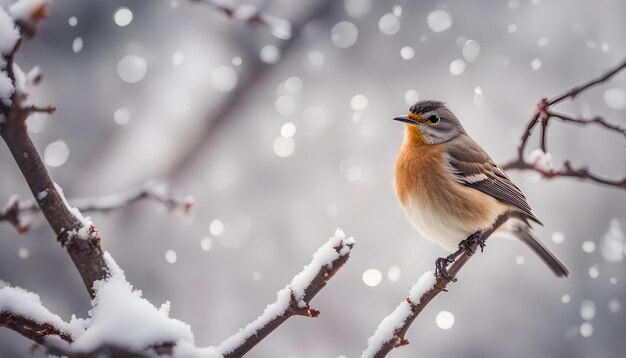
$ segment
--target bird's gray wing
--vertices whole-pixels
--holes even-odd
[[[453,176],[457,182],[467,186],[481,191],[496,198],[505,203],[509,204],[529,218],[541,224],[533,212],[521,190],[514,184],[506,174],[489,156],[478,144],[465,134],[461,134],[461,136],[447,143],[447,159]]]

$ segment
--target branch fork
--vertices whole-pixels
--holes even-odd
[[[596,124],[611,132],[621,133],[626,139],[626,128],[608,122],[598,116],[587,119],[560,112],[553,110],[553,106],[568,99],[573,99],[580,94],[593,87],[606,82],[626,68],[626,60],[619,64],[601,76],[585,83],[574,87],[551,99],[544,97],[537,103],[535,112],[529,121],[521,136],[521,140],[517,152],[517,157],[501,166],[505,170],[514,169],[535,171],[545,178],[549,179],[557,177],[572,177],[622,189],[626,189],[626,177],[619,179],[610,179],[602,177],[590,171],[587,167],[573,168],[569,160],[564,161],[563,169],[547,168],[535,162],[530,162],[525,159],[524,154],[528,140],[532,135],[534,129],[537,124],[541,123],[540,136],[540,144],[538,149],[546,156],[547,150],[547,131],[550,121],[555,118],[567,123],[582,125]]]

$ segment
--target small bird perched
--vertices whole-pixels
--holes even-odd
[[[423,100],[412,105],[407,114],[393,119],[406,123],[405,138],[398,154],[395,169],[395,187],[397,195],[409,220],[421,235],[448,250],[463,249],[472,254],[464,239],[475,233],[490,228],[499,216],[508,212],[511,218],[497,230],[512,234],[530,247],[549,267],[559,277],[569,276],[569,271],[561,261],[535,237],[529,224],[529,220],[542,224],[534,214],[521,191],[489,156],[465,131],[459,120],[441,101]],[[454,280],[438,263],[438,275]],[[481,250],[485,243],[479,242]]]

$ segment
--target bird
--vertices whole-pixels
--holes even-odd
[[[500,166],[496,164],[483,148],[470,137],[458,119],[443,101],[432,100],[421,100],[410,106],[407,114],[392,118],[405,124],[404,140],[400,147],[395,164],[395,191],[409,221],[421,235],[449,251],[465,249],[469,256],[473,253],[465,239],[478,239],[482,250],[484,243],[477,233],[491,228],[499,217],[506,213],[510,215],[506,222],[497,229],[496,233],[511,234],[525,244],[541,258],[557,277],[568,277],[570,272],[557,256],[540,241],[532,231],[531,222],[542,224],[530,207],[524,195]],[[437,276],[456,281],[455,277],[448,274],[445,267],[454,260],[449,257],[437,260]]]

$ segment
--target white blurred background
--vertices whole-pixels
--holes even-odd
[[[188,1],[102,1],[56,0],[37,38],[24,46],[17,59],[23,69],[40,66],[45,80],[34,96],[34,103],[57,105],[56,115],[31,118],[28,127],[53,176],[70,198],[117,193],[155,178],[167,181],[176,193],[194,195],[197,203],[190,216],[169,212],[154,202],[144,202],[107,214],[91,215],[103,237],[103,245],[126,272],[129,279],[153,304],[172,301],[172,315],[192,325],[198,345],[216,344],[256,317],[338,226],[358,241],[349,261],[312,303],[323,312],[316,320],[293,317],[249,353],[249,357],[358,357],[380,320],[404,298],[411,285],[444,251],[419,237],[406,220],[392,190],[393,165],[404,131],[391,117],[404,113],[417,98],[445,100],[474,138],[500,163],[514,157],[519,137],[538,100],[596,76],[626,57],[626,3],[618,0],[582,1],[553,0],[376,2],[369,0],[251,1],[267,13],[293,22],[295,32],[290,40],[276,39],[267,28],[229,19],[209,7]],[[626,280],[624,262],[625,191],[567,179],[544,181],[529,173],[510,173],[545,225],[536,231],[573,271],[570,279],[558,279],[519,242],[495,240],[462,271],[459,282],[431,303],[409,330],[410,345],[392,352],[393,357],[438,356],[491,357],[622,357],[626,348]],[[21,236],[7,223],[0,225],[0,279],[39,293],[45,305],[68,320],[71,314],[85,316],[90,302],[74,267],[41,217],[32,216],[33,231]],[[626,175],[624,137],[595,128],[571,127],[554,122],[547,145],[556,164],[567,158],[609,178]],[[582,115],[602,115],[612,123],[626,124],[626,77],[625,73],[559,109]],[[13,193],[30,200],[30,194],[5,145],[0,151],[0,202],[6,202]],[[4,328],[0,332],[0,357],[27,357],[31,342]]]

